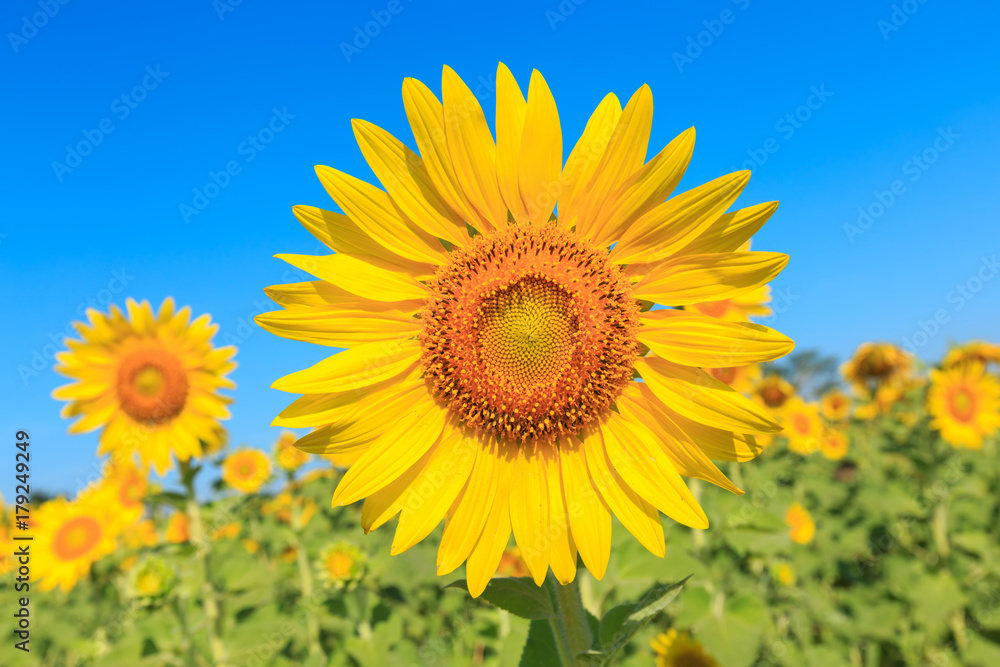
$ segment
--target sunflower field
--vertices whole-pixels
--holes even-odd
[[[98,431],[102,474],[72,497],[20,494],[3,507],[1,585],[9,599],[31,590],[19,621],[32,645],[3,664],[130,666],[505,666],[654,665],[665,667],[1000,665],[1000,407],[1000,346],[976,340],[953,346],[941,360],[921,359],[889,342],[866,342],[840,367],[770,327],[772,282],[790,257],[751,249],[752,238],[777,209],[777,201],[736,207],[751,174],[743,169],[675,194],[694,151],[694,129],[684,131],[647,161],[653,92],[644,84],[623,104],[611,93],[600,102],[565,159],[559,112],[546,80],[534,70],[525,93],[503,63],[496,74],[496,136],[476,96],[451,68],[444,67],[440,96],[414,78],[403,82],[403,105],[420,153],[371,122],[352,121],[358,145],[382,188],[323,165],[316,175],[342,213],[302,205],[293,214],[324,248],[316,255],[278,254],[302,281],[261,287],[278,307],[255,318],[262,331],[335,351],[311,367],[274,379],[273,388],[295,396],[280,414],[255,416],[284,430],[274,443],[231,444],[226,433],[239,350],[216,342],[217,324],[170,299],[88,309],[54,368],[69,381],[53,392],[72,435]],[[31,434],[17,433],[26,462]]]

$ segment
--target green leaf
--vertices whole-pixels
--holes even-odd
[[[553,636],[550,623],[544,620],[532,620],[529,631],[520,660],[519,667],[550,667],[562,664],[562,660],[557,649],[555,637]]]
[[[523,577],[516,578],[497,578],[490,581],[481,597],[488,602],[519,617],[530,620],[543,620],[557,616],[550,599],[543,589],[535,585],[531,578]],[[458,588],[467,589],[466,580],[462,579],[449,584],[444,588]]]
[[[175,492],[162,492],[148,495],[146,500],[156,505],[161,504],[165,504],[181,510],[185,509],[187,504],[187,498],[183,494]]]
[[[610,659],[619,650],[658,613],[664,609],[679,593],[688,578],[673,584],[658,585],[649,590],[638,602],[620,605],[610,610],[600,621],[598,636],[601,649]]]

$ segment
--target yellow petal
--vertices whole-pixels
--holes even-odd
[[[422,230],[400,214],[387,193],[361,180],[332,168],[320,165],[316,167],[316,172],[326,191],[351,220],[367,234],[385,248],[402,257],[418,262],[425,262],[438,265],[447,263],[448,255],[438,239]]]
[[[541,453],[535,445],[528,443],[522,443],[513,462],[514,471],[510,502],[510,521],[520,553],[536,584],[540,586],[544,580],[548,569],[550,539],[549,530],[549,495],[545,464]]]
[[[593,482],[611,510],[623,525],[653,554],[662,557],[665,552],[665,543],[659,514],[656,508],[632,490],[616,471],[607,457],[605,441],[595,432],[585,443],[587,465]]]
[[[593,112],[580,138],[569,155],[560,176],[559,214],[559,225],[569,227],[575,224],[587,195],[587,187],[593,178],[621,115],[621,105],[615,94],[608,94]]]
[[[424,402],[398,417],[387,428],[383,436],[369,448],[355,464],[351,466],[338,485],[332,501],[333,506],[350,504],[368,496],[381,489],[396,479],[419,460],[440,436],[445,423],[446,412],[436,405],[428,394]]]
[[[710,459],[741,462],[752,460],[762,452],[764,448],[757,444],[752,435],[737,433],[708,426],[682,416],[665,405],[664,409],[683,432],[689,436],[692,440]]]
[[[498,461],[497,479],[493,482],[497,487],[493,504],[477,543],[469,555],[466,566],[468,590],[473,597],[477,597],[482,593],[498,566],[511,535],[511,520],[509,507],[513,462],[502,456]]]
[[[432,456],[436,446],[432,446],[416,463],[411,466],[396,479],[380,490],[367,497],[362,507],[361,522],[362,528],[366,534],[382,525],[400,512],[411,486],[425,468]]]
[[[402,88],[405,109],[413,132],[417,147],[437,191],[445,202],[470,225],[477,228],[481,226],[481,218],[464,193],[454,167],[449,156],[445,130],[443,105],[431,91],[421,82],[407,77]]]
[[[496,173],[496,146],[481,107],[473,93],[450,67],[445,66],[443,70],[442,87],[448,153],[459,183],[467,198],[478,211],[487,231],[507,225],[507,208],[499,189]]]
[[[439,197],[421,158],[388,132],[368,122],[355,119],[352,123],[357,140],[368,163],[392,200],[407,218],[431,236],[442,238],[455,245],[464,245],[469,239],[464,221]]]
[[[708,521],[706,515],[676,469],[672,460],[655,441],[655,436],[637,422],[629,423],[622,419],[613,417],[600,427],[609,460],[615,471],[636,494],[676,521],[693,528],[708,528]]]
[[[403,505],[392,546],[392,556],[401,553],[429,535],[440,522],[468,480],[474,464],[478,447],[474,441],[463,438],[460,431],[454,430],[442,436],[442,441],[435,449],[431,459],[414,483]]]
[[[674,254],[702,234],[738,197],[749,180],[750,171],[740,171],[724,176],[680,194],[655,207],[633,223],[623,234],[609,256],[614,263],[654,262]]]
[[[582,443],[563,441],[560,445],[561,476],[571,533],[581,556],[588,569],[596,579],[601,580],[605,574],[610,554],[611,530],[611,518],[609,509],[598,493],[588,471],[585,449]]]
[[[518,172],[525,116],[526,104],[524,97],[510,70],[501,62],[497,69],[496,88],[497,103],[496,108],[496,157],[497,181],[505,203],[516,221],[522,224],[528,222],[528,216],[521,198],[521,193],[518,181]]]
[[[734,298],[757,289],[774,278],[787,264],[789,256],[781,253],[763,252],[730,252],[717,254],[683,255],[671,258],[655,266],[633,289],[633,295],[637,298],[669,305],[683,305]]]
[[[617,192],[603,204],[596,218],[602,221],[599,228],[594,230],[594,242],[601,247],[620,238],[624,230],[654,207],[664,202],[680,181],[691,159],[695,141],[695,131],[693,126],[674,139],[657,155],[629,177],[619,188]]]
[[[309,394],[355,390],[398,375],[417,361],[421,353],[420,341],[414,340],[401,340],[365,344],[354,347],[329,357],[309,368],[281,378],[272,384],[272,388],[287,392]]]
[[[368,342],[383,341],[416,336],[421,332],[421,321],[411,315],[389,310],[376,313],[333,307],[314,307],[316,308],[268,312],[255,317],[256,323],[270,332],[282,337],[335,347],[349,347]]]
[[[290,428],[302,428],[323,426],[335,424],[340,428],[359,420],[362,416],[367,417],[372,412],[374,404],[403,393],[411,387],[421,385],[416,381],[422,371],[415,358],[411,365],[402,369],[399,373],[376,383],[351,390],[316,394],[306,394],[295,401],[283,411],[273,420],[272,425]],[[314,439],[309,442],[316,442],[324,430],[320,429],[304,437]],[[331,437],[343,432],[342,428],[324,431]]]
[[[348,255],[338,254],[321,256],[286,254],[280,254],[275,256],[304,271],[356,295],[379,301],[401,301],[423,299],[427,296],[427,288],[409,274],[386,270]]]
[[[638,340],[652,349],[657,355],[675,363],[706,368],[717,368],[739,366],[769,361],[779,358],[794,349],[794,341],[772,329],[758,324],[739,322],[730,322],[677,310],[664,309],[649,311],[641,314]]]
[[[549,557],[552,572],[560,584],[565,585],[573,581],[576,573],[577,548],[570,530],[567,504],[564,498],[559,458],[559,452],[547,451],[545,463],[549,495],[551,542]]]
[[[632,97],[619,118],[617,125],[597,168],[591,183],[587,187],[586,203],[577,213],[576,225],[578,234],[584,238],[592,239],[596,230],[601,228],[603,221],[597,217],[602,205],[635,171],[641,168],[645,160],[652,121],[653,105],[651,91],[645,83]]]
[[[741,433],[771,433],[780,431],[781,427],[763,410],[740,393],[700,369],[671,363],[665,359],[647,356],[636,360],[635,368],[659,400],[673,411],[699,423],[716,428]]]
[[[557,108],[551,92],[541,74],[535,69],[531,77],[520,150],[519,169],[519,182],[521,195],[529,220],[537,225],[545,224],[553,210],[557,197],[562,164],[562,133]]]
[[[457,506],[453,514],[446,524],[439,547],[437,559],[437,572],[439,576],[450,573],[465,561],[472,549],[478,541],[497,493],[497,481],[499,473],[499,444],[493,443],[478,443],[476,460],[464,489],[456,502]]]
[[[286,309],[324,307],[331,306],[346,309],[361,310],[373,313],[394,310],[410,315],[416,313],[423,304],[423,300],[414,300],[395,302],[375,301],[352,293],[324,281],[308,281],[275,285],[263,288],[268,297]]]
[[[734,211],[721,216],[688,245],[678,251],[678,254],[696,254],[726,252],[733,252],[741,248],[763,225],[777,209],[779,202],[773,201],[759,204]]]

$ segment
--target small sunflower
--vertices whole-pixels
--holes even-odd
[[[824,426],[819,414],[819,406],[814,403],[807,403],[800,398],[796,397],[786,403],[781,415],[780,420],[784,427],[782,434],[788,438],[788,445],[790,450],[800,454],[807,455],[820,449],[824,430]]]
[[[157,534],[154,522],[148,518],[137,522],[131,526],[124,532],[123,537],[126,547],[130,549],[140,549],[147,546],[156,546],[159,542],[159,538]]]
[[[189,521],[188,517],[184,512],[176,511],[170,515],[165,533],[165,541],[178,544],[190,541]]]
[[[367,557],[357,546],[346,542],[337,542],[328,545],[320,553],[316,566],[319,573],[319,578],[326,587],[339,590],[352,588],[362,577],[366,567]]]
[[[761,404],[771,410],[776,411],[780,410],[784,407],[785,403],[795,395],[795,388],[787,381],[778,375],[770,374],[764,376],[755,387],[754,394],[754,398]]]
[[[942,362],[942,367],[946,369],[970,363],[986,366],[991,363],[1000,365],[1000,345],[978,341],[973,341],[953,348],[949,350]]]
[[[167,562],[157,556],[147,556],[129,570],[125,583],[125,592],[128,597],[146,606],[152,605],[168,596],[177,583],[177,575]]]
[[[849,417],[851,405],[849,397],[838,389],[833,389],[821,397],[821,409],[823,417],[831,422],[837,423],[842,422]]]
[[[235,451],[227,456],[222,465],[222,479],[231,487],[243,493],[255,493],[266,483],[271,473],[271,461],[264,453],[256,449],[247,448]]]
[[[284,491],[276,496],[271,500],[265,502],[261,508],[262,514],[274,516],[278,521],[289,524],[296,530],[304,529],[318,508],[313,500],[299,496],[294,496],[288,491]]]
[[[718,667],[718,663],[711,657],[700,643],[693,639],[688,632],[680,632],[672,628],[665,633],[662,633],[651,641],[651,645],[656,657],[656,667]]]
[[[841,371],[845,378],[860,391],[872,394],[878,387],[895,385],[905,380],[909,375],[913,366],[913,359],[911,355],[893,344],[868,342],[860,345],[851,359],[842,366]]]
[[[36,511],[32,521],[32,529],[34,538],[32,568],[32,573],[40,582],[40,589],[47,592],[57,587],[65,591],[71,590],[79,579],[87,575],[93,563],[114,551],[117,537],[122,528],[107,493],[88,493],[71,502],[60,497],[46,502]]]
[[[756,364],[746,366],[713,368],[707,370],[715,378],[739,392],[745,395],[750,394],[759,382],[761,375],[761,371],[760,366]]]
[[[816,526],[811,514],[800,503],[795,502],[788,509],[785,516],[785,522],[790,527],[789,535],[794,542],[804,545],[809,543],[813,540],[816,530]]]
[[[235,522],[231,522],[221,526],[214,531],[211,536],[213,540],[218,540],[233,539],[239,536],[241,532],[241,525]]]
[[[784,586],[794,586],[797,581],[797,577],[794,571],[788,563],[781,563],[774,569],[774,576],[776,580]]]
[[[793,341],[765,326],[719,319],[676,308],[742,298],[763,288],[788,262],[782,253],[739,251],[776,209],[774,201],[728,212],[749,179],[749,171],[731,174],[670,198],[693,152],[694,130],[686,130],[647,162],[653,100],[648,86],[642,86],[623,109],[614,94],[601,102],[565,163],[558,110],[543,76],[533,71],[526,99],[510,71],[501,63],[497,76],[496,141],[474,95],[451,68],[444,68],[442,102],[420,81],[404,80],[403,99],[420,155],[371,122],[353,121],[356,139],[385,191],[329,167],[316,167],[320,180],[344,214],[303,206],[294,207],[297,218],[336,254],[278,256],[320,280],[271,287],[265,292],[285,309],[256,317],[262,327],[283,337],[349,349],[274,383],[274,388],[302,395],[273,422],[287,428],[320,427],[296,442],[305,452],[356,456],[335,490],[334,506],[365,500],[361,525],[367,532],[400,515],[392,553],[402,552],[424,538],[448,516],[439,549],[438,574],[447,574],[465,562],[470,592],[478,596],[495,571],[512,533],[539,585],[550,568],[562,584],[575,578],[577,554],[599,579],[608,565],[612,512],[655,555],[665,554],[660,512],[686,525],[706,529],[708,519],[681,476],[698,477],[740,493],[710,459],[746,461],[760,452],[752,436],[780,429],[762,409],[703,370],[772,361],[793,349]]]
[[[954,366],[946,370],[931,371],[931,383],[927,398],[928,410],[932,416],[931,427],[939,431],[943,439],[955,448],[981,449],[985,438],[994,434],[1000,426],[1000,383],[985,371],[985,367],[977,363],[968,363]]]
[[[279,467],[288,472],[293,472],[309,461],[310,455],[294,446],[295,441],[299,438],[297,435],[289,431],[284,431],[275,442],[273,456]]]
[[[843,459],[847,455],[849,447],[849,441],[846,433],[841,430],[833,428],[829,428],[821,435],[820,442],[820,450],[823,456],[828,459],[833,461],[837,461]]]
[[[241,543],[247,552],[252,555],[256,554],[260,550],[260,546],[259,542],[251,538],[244,538]]]
[[[101,480],[81,493],[81,497],[90,493],[103,494],[109,501],[114,503],[118,518],[120,523],[131,526],[140,520],[145,512],[145,499],[149,485],[146,476],[127,458],[105,466],[104,475]]]
[[[53,397],[67,402],[61,416],[79,419],[69,427],[69,433],[85,433],[102,427],[98,455],[110,453],[117,459],[137,456],[144,467],[153,466],[161,476],[172,466],[172,456],[182,462],[220,447],[225,435],[217,420],[229,418],[228,398],[218,395],[219,389],[235,386],[225,376],[235,368],[233,347],[213,348],[211,340],[217,329],[206,314],[189,323],[191,312],[187,306],[176,313],[173,300],[167,297],[156,314],[147,301],[137,303],[131,299],[126,301],[127,316],[115,305],[107,315],[89,308],[89,323],[74,323],[82,339],[66,339],[67,351],[58,353],[56,371],[75,380],[53,391]]]

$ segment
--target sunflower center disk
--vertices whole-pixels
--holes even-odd
[[[633,376],[632,368],[639,349],[636,339],[639,306],[618,267],[608,262],[606,252],[582,243],[570,232],[553,227],[516,226],[487,236],[477,236],[464,248],[453,250],[450,264],[441,267],[429,284],[432,292],[423,310],[423,366],[434,395],[446,402],[465,427],[513,440],[540,439],[551,441],[561,435],[575,434],[605,413]]]
[[[975,409],[975,403],[973,398],[969,392],[963,388],[953,393],[951,400],[952,413],[956,420],[965,422],[971,420],[974,415]]]
[[[74,560],[91,550],[100,540],[101,528],[97,520],[91,517],[77,517],[65,523],[55,536],[53,543],[53,554],[63,560]]]
[[[162,422],[175,416],[183,410],[189,389],[187,376],[181,361],[171,354],[154,346],[138,348],[127,356],[119,368],[117,379],[118,396],[123,410],[135,420],[143,422]]]

